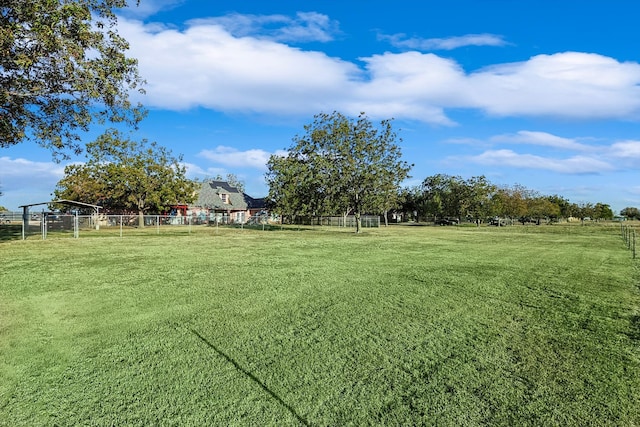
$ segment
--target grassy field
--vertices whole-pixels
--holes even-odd
[[[501,229],[415,226],[365,230],[361,235],[327,229],[266,231],[202,228],[188,234],[15,241],[0,241],[0,425],[314,425],[533,425],[640,425],[640,300],[638,267],[614,227],[506,227]]]

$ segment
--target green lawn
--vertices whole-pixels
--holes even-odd
[[[0,241],[0,425],[258,425],[519,425],[640,425],[640,262],[632,259],[615,227],[555,227],[395,227],[365,230],[361,235],[335,229],[261,231],[202,227],[185,234],[163,235],[15,241]]]

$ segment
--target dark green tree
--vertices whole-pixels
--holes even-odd
[[[123,122],[135,126],[145,114],[141,106],[133,106],[129,100],[130,90],[141,90],[142,80],[138,74],[136,60],[125,55],[129,44],[116,31],[117,18],[113,10],[126,6],[127,0],[0,0],[0,147],[7,147],[26,141],[35,141],[52,152],[54,158],[67,157],[69,150],[78,154],[82,151],[80,132],[87,131],[92,123]]]
[[[497,190],[496,186],[488,181],[486,177],[482,175],[483,176],[474,177],[467,179],[464,183],[465,188],[464,192],[467,200],[463,203],[464,213],[466,216],[477,220],[491,216],[491,199]]]
[[[620,215],[627,217],[629,219],[640,219],[640,210],[636,207],[625,207],[620,211]]]
[[[424,195],[422,191],[422,187],[418,185],[414,186],[401,188],[400,193],[401,209],[407,218],[413,219],[417,222],[419,222],[425,211],[424,206]]]
[[[337,112],[330,114],[321,113],[315,116],[313,123],[305,126],[305,135],[295,137],[286,157],[271,156],[268,165],[267,181],[271,187],[269,197],[276,208],[284,213],[316,216],[334,214],[354,214],[356,221],[356,233],[361,232],[361,216],[366,213],[383,213],[390,205],[390,199],[396,204],[401,182],[408,177],[411,166],[401,159],[401,151],[397,144],[398,137],[389,120],[382,120],[377,127],[362,113],[355,119],[351,119]]]
[[[552,203],[558,206],[559,212],[559,217],[568,218],[572,216],[573,212],[571,204],[567,199],[561,196],[557,195],[553,195],[551,196],[547,196],[547,200]]]
[[[590,218],[588,219],[594,218],[595,209],[595,205],[593,203],[589,202],[583,202],[578,204],[578,214],[580,219],[584,221],[585,219]]]
[[[457,204],[453,192],[461,178],[443,174],[437,174],[428,177],[422,182],[423,201],[421,214],[427,216],[431,216],[435,218],[446,216],[457,216]]]
[[[609,220],[613,219],[614,215],[613,211],[609,205],[598,202],[594,207],[594,211],[593,215],[596,220]]]
[[[305,186],[308,173],[306,166],[306,162],[291,155],[284,157],[272,155],[267,164],[269,171],[266,176],[267,183],[269,187],[269,193],[267,201],[270,210],[277,210],[284,221],[296,221],[298,217],[311,215],[313,209],[308,205],[311,198],[307,192],[309,189]]]
[[[107,210],[136,211],[140,217],[140,225],[143,226],[143,215],[147,213],[159,213],[165,211],[172,205],[192,203],[195,193],[194,182],[185,178],[185,168],[181,163],[181,157],[175,158],[170,151],[154,142],[150,143],[144,140],[140,142],[125,138],[115,130],[110,130],[91,143],[87,144],[87,162],[83,164],[75,164],[65,167],[65,176],[58,183],[54,195],[60,199],[66,199],[101,205]]]
[[[425,214],[429,216],[433,216],[436,220],[440,217],[453,217],[460,218],[464,217],[476,219],[483,218],[491,214],[492,205],[492,199],[498,188],[489,182],[485,176],[472,177],[466,180],[458,176],[452,176],[444,174],[438,174],[426,178],[422,185]]]

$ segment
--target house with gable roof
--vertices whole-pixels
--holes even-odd
[[[254,198],[242,192],[237,188],[232,186],[226,181],[211,180],[203,182],[196,199],[189,207],[191,214],[196,216],[211,223],[228,224],[244,224],[253,216],[264,211],[266,208],[265,198]]]

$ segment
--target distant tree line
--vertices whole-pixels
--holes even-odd
[[[407,216],[417,221],[444,218],[452,218],[484,221],[493,217],[507,218],[524,221],[547,219],[554,220],[560,218],[599,219],[613,219],[614,213],[608,204],[600,203],[573,203],[559,195],[544,195],[520,185],[500,186],[492,183],[484,176],[472,177],[468,179],[444,174],[437,174],[427,177],[420,185],[403,189],[400,198],[399,210]]]
[[[357,223],[362,214],[382,215],[387,221],[391,215],[397,220],[432,221],[451,219],[481,222],[496,218],[501,218],[524,222],[537,222],[567,218],[602,220],[613,219],[614,213],[607,203],[573,203],[559,195],[544,195],[520,185],[503,186],[492,183],[484,176],[477,176],[467,179],[457,176],[438,174],[425,178],[420,185],[402,188],[400,183],[409,177],[411,166],[402,160],[396,134],[389,120],[384,120],[376,126],[362,113],[354,120],[335,112],[331,114],[317,114],[312,123],[304,127],[306,134],[294,138],[286,156],[271,156],[266,177],[269,187],[269,208],[287,221],[327,216],[354,215]],[[630,218],[640,217],[637,208],[627,208],[620,213]]]
[[[360,216],[367,214],[380,215],[387,220],[394,214],[396,220],[433,221],[452,218],[479,222],[497,217],[523,221],[555,220],[572,217],[582,219],[612,219],[614,214],[609,205],[602,203],[573,203],[559,195],[543,195],[520,185],[502,186],[491,183],[484,175],[467,179],[457,176],[438,174],[425,178],[419,186],[403,187],[399,184],[409,177],[411,166],[402,160],[396,132],[392,129],[390,119],[374,124],[362,113],[355,120],[335,112],[316,115],[313,122],[305,127],[306,134],[295,137],[285,156],[274,155],[269,159],[266,177],[269,187],[269,209],[287,221],[332,216],[353,215],[356,219],[356,231],[360,231]],[[65,175],[57,184],[54,197],[101,205],[105,211],[136,211],[143,226],[143,214],[163,212],[172,206],[192,203],[201,182],[185,179],[186,169],[180,156],[174,157],[170,151],[154,142],[132,140],[115,129],[110,129],[86,146],[87,162],[71,164],[65,168]],[[631,219],[640,217],[639,209],[630,207],[622,210],[621,214]],[[227,180],[243,192],[245,186],[234,174],[227,174]]]
[[[623,209],[622,209],[620,213],[620,215],[621,215],[629,219],[633,219],[640,220],[640,209],[639,209],[635,207],[627,207]]]

